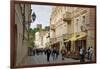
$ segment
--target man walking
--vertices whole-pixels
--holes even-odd
[[[56,50],[56,59],[58,59],[59,51],[58,47]]]
[[[56,58],[56,50],[57,49],[53,48],[52,53],[53,60],[57,59]]]
[[[80,48],[80,62],[84,62],[85,60],[84,61],[85,55],[84,48],[82,48],[84,47]]]
[[[93,57],[92,59],[93,55],[93,49],[94,48],[90,47],[89,52],[89,60],[92,61]]]
[[[48,63],[49,62],[51,51],[49,47],[46,51],[47,59]]]

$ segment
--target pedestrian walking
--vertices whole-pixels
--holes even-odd
[[[89,60],[92,61],[93,57],[92,59],[93,55],[93,49],[94,48],[90,47],[89,52]]]
[[[89,53],[90,47],[88,47],[87,54],[86,56],[89,61],[89,59],[90,51]]]
[[[56,59],[58,59],[59,51],[59,49],[56,49]]]
[[[47,59],[48,63],[49,62],[51,51],[49,47],[46,51]]]
[[[61,52],[62,56],[62,60],[64,60],[66,52],[65,49],[62,49]]]
[[[44,53],[46,55],[47,48],[46,50],[45,48]]]
[[[39,55],[39,51],[40,50],[36,49],[36,54]]]
[[[35,49],[33,47],[33,56],[35,56]]]
[[[81,48],[80,49],[80,62],[84,62],[85,61],[84,57],[85,59],[85,52],[83,47]]]
[[[52,55],[54,61],[56,58],[56,48],[53,48],[52,51]]]

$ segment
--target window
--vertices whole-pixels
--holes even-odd
[[[76,32],[78,32],[78,27],[79,19],[76,19]]]
[[[85,24],[85,16],[82,17],[83,21],[82,23]]]
[[[86,24],[85,26],[86,22],[86,17],[84,16],[82,16],[82,23],[80,29],[81,27],[81,31],[84,31],[86,28]]]

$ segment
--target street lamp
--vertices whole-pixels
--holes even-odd
[[[33,23],[35,21],[36,17],[35,11],[34,13],[33,11],[32,17]]]

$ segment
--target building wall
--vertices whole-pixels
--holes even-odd
[[[66,38],[71,38],[72,36],[72,34],[77,33],[83,32],[87,34],[86,41],[86,50],[89,46],[93,46],[94,49],[94,34],[95,30],[94,32],[95,28],[94,30],[95,25],[94,27],[95,23],[95,9],[93,8],[89,8],[75,7],[64,7],[56,6],[58,7],[54,7],[53,10],[50,21],[51,21],[50,23],[50,27],[53,25],[51,24],[55,25],[55,31],[52,31],[52,29],[50,29],[51,31],[50,30],[51,35],[50,33],[50,38],[57,38],[56,41],[60,41],[60,47],[64,46],[63,43],[63,35],[65,34],[69,36]],[[66,21],[64,20],[62,19],[66,19]],[[84,18],[85,16],[85,20]],[[87,29],[87,33],[86,31]],[[81,30],[82,29],[84,30]],[[73,43],[72,44],[73,46]]]
[[[89,10],[89,14],[90,12],[89,17],[88,29],[88,33],[87,44],[88,47],[92,46],[94,51],[95,47],[95,11],[94,10],[96,9],[92,8],[90,9]]]
[[[50,31],[50,38],[55,38],[56,38],[56,42],[60,42],[60,49],[61,49],[63,45],[64,47],[63,40],[63,35],[72,33],[72,30],[74,29],[68,29],[73,27],[72,26],[71,21],[69,25],[69,22],[66,21],[66,22],[63,21],[63,17],[65,13],[70,11],[71,13],[71,9],[68,9],[71,7],[66,7],[62,6],[64,7],[60,6],[58,7],[53,8],[53,12],[52,12],[50,25],[53,25],[51,24],[55,25],[55,31]],[[54,41],[50,40],[53,42],[55,42],[55,39]],[[51,28],[50,30],[52,30]],[[55,35],[56,36],[54,36],[54,35]],[[53,36],[53,37],[52,37],[52,36]]]
[[[40,40],[40,34],[41,33],[37,32],[35,34],[35,46],[38,47],[39,47],[41,41]]]
[[[43,37],[43,44],[44,48],[49,47],[49,32],[46,32],[44,36]]]
[[[45,47],[44,42],[44,41],[46,38],[46,36],[45,36],[47,32],[45,31],[38,31],[40,32],[36,32],[35,35],[35,44],[37,48],[44,48]]]
[[[23,14],[22,13],[24,13],[24,5],[23,4],[17,4],[15,5],[15,23],[17,27],[16,28],[18,29],[16,31],[17,31],[16,42],[17,45],[16,46],[18,47],[16,49],[17,49],[17,52],[16,53],[17,55],[16,55],[16,64],[17,66],[20,65],[23,59],[27,56],[27,46],[28,46],[28,43],[27,40],[28,40],[28,31],[27,31],[29,26],[28,21],[30,20],[30,18],[28,18],[28,15],[29,15],[31,9],[31,5],[29,5],[27,4],[25,5],[25,9],[27,9],[25,10],[25,16],[24,17],[25,17],[25,21],[24,21]],[[25,23],[25,29],[23,23]],[[27,23],[27,26],[26,23]],[[26,11],[27,10],[27,11]],[[24,31],[24,32],[23,32]]]
[[[85,26],[84,27],[87,31],[88,32],[84,32],[87,34],[86,45],[87,48],[85,49],[88,49],[88,47],[92,46],[94,50],[94,44],[95,40],[94,42],[95,34],[94,36],[95,30],[95,9],[93,8],[81,8],[80,10],[78,9],[77,13],[81,15],[78,15],[78,17],[75,11],[74,15],[74,22],[75,22],[74,25],[74,33],[77,32],[83,32],[81,30],[81,26]],[[83,22],[83,16],[85,16],[85,22]],[[79,20],[78,25],[77,27],[76,22],[77,24],[77,18]],[[82,13],[83,11],[84,13]],[[76,10],[77,10],[77,9],[76,8]],[[84,12],[84,11],[85,11],[86,12]],[[76,18],[76,16],[77,16],[77,17]],[[78,29],[77,30],[77,28],[78,28]],[[76,20],[76,21],[75,21],[75,20]]]

